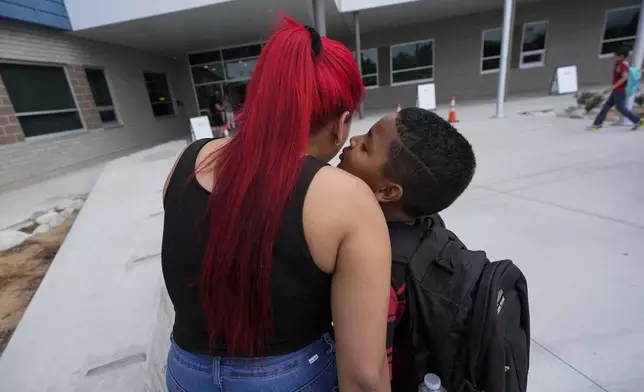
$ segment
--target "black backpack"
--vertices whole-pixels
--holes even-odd
[[[406,314],[395,335],[405,334],[408,343],[411,369],[411,385],[418,385],[426,372],[438,374],[448,392],[526,392],[529,363],[530,335],[529,309],[526,279],[518,267],[508,260],[489,262],[484,251],[469,251],[455,234],[447,229],[439,215],[421,219],[413,226],[402,224],[390,225],[393,264],[392,271],[392,284],[396,290],[405,283]],[[394,344],[394,362],[397,348]]]

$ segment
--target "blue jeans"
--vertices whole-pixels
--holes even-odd
[[[252,392],[256,391],[269,392],[335,392],[338,388],[335,343],[329,334],[324,334],[321,339],[296,352],[281,356],[248,359],[240,358],[215,357],[190,353],[177,346],[173,341],[169,352],[166,373],[166,382],[169,392]]]
[[[594,126],[601,126],[611,108],[615,106],[619,112],[630,120],[635,124],[637,124],[640,122],[640,118],[630,110],[626,106],[626,92],[612,92],[594,121]]]

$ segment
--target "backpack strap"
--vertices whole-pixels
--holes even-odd
[[[438,214],[426,216],[416,219],[412,225],[401,222],[388,222],[392,253],[392,262],[407,265],[420,246],[423,240],[427,238],[433,229],[440,227],[444,228],[445,224],[443,220]]]
[[[449,260],[449,258],[440,258],[450,241],[449,236],[442,235],[450,232],[446,230],[441,231],[440,241],[433,239],[430,247],[424,246],[422,258],[425,262],[421,263],[411,263],[426,239],[436,230],[445,228],[445,224],[439,214],[418,218],[413,225],[400,222],[392,222],[388,224],[389,228],[392,254],[392,286],[396,290],[404,285],[411,274],[414,279],[420,279],[429,265],[426,261],[431,260],[440,265],[442,260]],[[429,346],[423,337],[426,333],[425,332],[410,333],[413,362],[415,366],[414,373],[421,379],[427,372],[431,354],[423,348]],[[423,327],[414,311],[406,311],[408,331],[417,331]],[[405,291],[406,309],[416,309],[418,305],[417,293],[407,287]]]

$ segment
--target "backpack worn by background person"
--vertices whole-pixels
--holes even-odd
[[[641,69],[635,66],[630,66],[629,64],[628,69],[628,77],[627,84],[625,89],[626,91],[626,95],[629,97],[634,95],[638,92],[640,88],[640,84],[642,77]]]
[[[392,271],[392,284],[395,290],[405,285],[406,310],[403,323],[398,325],[403,331],[396,330],[396,334],[403,333],[409,340],[409,360],[413,376],[412,384],[418,385],[426,373],[438,374],[448,392],[526,392],[529,363],[530,329],[527,284],[523,273],[509,260],[490,262],[483,251],[471,251],[450,231],[446,229],[443,220],[437,215],[419,220],[414,226],[403,224],[390,225],[393,264]],[[394,343],[394,361],[396,361],[396,347]]]

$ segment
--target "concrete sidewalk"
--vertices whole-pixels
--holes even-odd
[[[551,117],[523,116],[516,113],[527,110],[541,110],[572,101],[571,97],[525,98],[508,102],[505,119],[492,119],[494,102],[461,106],[459,128],[474,145],[479,166],[471,188],[443,214],[447,224],[470,248],[486,250],[491,259],[512,258],[523,270],[529,281],[532,318],[531,392],[630,392],[643,390],[644,336],[644,283],[644,183],[641,176],[644,171],[644,130],[630,133],[623,128],[607,127],[601,132],[585,132],[586,121]],[[171,306],[164,299],[159,259],[162,222],[160,191],[165,177],[183,144],[179,142],[157,147],[108,164],[32,302],[0,362],[0,391],[125,391],[162,386],[160,370],[169,332]],[[352,134],[364,133],[382,115],[376,113],[353,123]]]
[[[620,128],[607,127],[601,133],[584,131],[582,121],[556,118],[517,118],[460,124],[461,128],[473,144],[477,153],[479,168],[472,188],[444,214],[447,224],[471,247],[485,249],[493,259],[511,258],[521,267],[528,278],[531,303],[533,348],[531,386],[535,391],[600,391],[621,392],[643,390],[644,376],[641,372],[644,359],[644,316],[641,311],[644,300],[644,241],[644,185],[642,181],[644,132],[630,132]]]
[[[165,292],[161,271],[160,257],[163,222],[162,190],[165,179],[185,143],[177,140],[109,163],[94,186],[88,199],[30,303],[0,360],[0,391],[14,392],[88,392],[162,391],[165,384],[162,370],[166,360],[173,317],[172,307]]]
[[[47,211],[57,206],[61,201],[72,198],[78,195],[89,193],[105,167],[104,163],[67,173],[33,184],[15,189],[0,191],[0,230],[11,226],[23,221],[39,211]]]
[[[442,214],[447,224],[470,248],[486,250],[491,259],[511,258],[522,268],[528,279],[530,293],[533,341],[529,390],[535,392],[601,392],[631,392],[644,390],[644,314],[642,308],[644,301],[644,183],[644,130],[630,133],[626,127],[606,127],[600,133],[583,130],[590,121],[551,117],[523,116],[518,112],[570,106],[572,96],[510,100],[506,105],[506,119],[489,119],[494,112],[494,102],[462,105],[458,112],[461,122],[456,125],[473,144],[478,160],[478,170],[471,187],[455,204]],[[364,133],[381,113],[355,122],[352,134]],[[438,113],[447,116],[446,107],[439,107]]]

